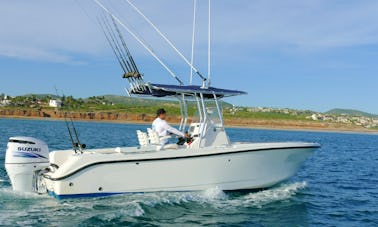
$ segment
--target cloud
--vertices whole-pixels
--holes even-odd
[[[0,4],[0,27],[2,28],[0,32],[0,55],[19,58],[57,62],[70,62],[74,61],[73,55],[77,54],[86,55],[98,55],[105,49],[102,36],[98,34],[98,29],[89,20],[73,0],[53,1],[42,0],[28,1],[19,1],[3,0]]]
[[[249,1],[244,0],[229,4],[226,8],[230,11],[227,15],[220,11],[219,14],[226,15],[227,19],[221,21],[221,26],[218,24],[217,31],[221,31],[220,26],[228,28],[228,32],[223,34],[222,39],[234,43],[241,43],[245,42],[255,46],[260,45],[278,47],[276,46],[303,49],[301,50],[324,49],[361,45],[378,44],[378,24],[373,22],[378,20],[378,1],[336,1],[318,0],[298,1],[294,0],[276,1],[269,0]],[[236,16],[233,12],[237,12]]]
[[[62,54],[58,54],[54,53],[50,50],[44,50],[40,48],[35,48],[28,46],[16,46],[11,48],[7,48],[4,46],[0,46],[0,52],[3,56],[8,57],[22,59],[35,60],[40,59],[40,60],[44,59],[53,62],[72,62],[72,60],[68,55]]]
[[[307,51],[322,51],[334,48],[364,45],[376,45],[378,41],[378,14],[378,2],[371,0],[356,1],[348,0],[343,1],[311,0],[306,1],[288,0],[277,1],[269,0],[246,0],[234,1],[218,0],[213,2],[212,20],[213,30],[212,40],[214,48],[227,49],[231,46],[239,51],[245,51],[245,48],[271,48]],[[95,16],[100,15],[100,11],[91,0],[63,0],[59,1],[39,0],[30,1],[24,0],[1,0],[0,7],[0,55],[4,56],[46,61],[63,62],[75,62],[78,55],[96,58],[111,53],[103,36],[94,22]],[[192,11],[192,1],[183,1],[165,0],[157,1],[133,1],[188,57],[190,50]],[[151,28],[143,19],[130,9],[124,0],[108,0],[103,2],[117,14],[122,20],[131,25],[160,53],[168,58],[172,59],[177,56]],[[206,1],[198,1],[198,20],[197,53],[206,55],[206,48],[207,5]],[[137,54],[147,54],[125,31],[125,36]]]

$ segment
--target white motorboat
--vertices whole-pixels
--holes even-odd
[[[203,81],[201,86],[185,85],[175,76],[180,85],[169,85],[146,83],[137,69],[134,61],[126,48],[130,69],[124,75],[131,85],[127,92],[131,95],[139,95],[159,98],[164,97],[177,98],[180,103],[182,119],[179,128],[182,132],[187,131],[192,139],[176,144],[161,145],[166,138],[160,138],[157,133],[149,129],[144,132],[136,131],[140,146],[130,147],[120,147],[100,149],[85,149],[84,145],[80,143],[75,129],[68,128],[73,148],[69,150],[49,151],[47,144],[40,140],[29,137],[10,137],[6,153],[5,166],[14,190],[18,191],[40,193],[48,193],[58,198],[63,198],[110,195],[124,193],[167,191],[196,191],[216,187],[222,190],[236,190],[268,188],[288,179],[295,174],[302,164],[321,145],[314,143],[295,142],[275,143],[249,143],[231,142],[228,137],[224,125],[220,99],[232,96],[245,94],[245,92],[211,87],[206,79],[189,63],[191,68]],[[188,115],[188,101],[196,105],[197,117],[191,119],[191,124]],[[100,3],[96,1],[110,16],[116,26],[116,22],[120,23],[119,19]]]
[[[138,131],[139,146],[101,149],[53,151],[49,153],[47,145],[42,141],[27,137],[13,137],[9,140],[5,166],[11,181],[14,190],[41,193],[49,193],[59,198],[90,196],[102,196],[123,193],[165,191],[193,191],[216,187],[222,190],[234,190],[267,188],[277,184],[293,176],[301,165],[319,146],[318,144],[298,142],[272,143],[240,143],[230,142],[222,122],[218,99],[224,94],[234,92],[218,89],[186,88],[181,86],[180,89],[187,89],[182,97],[188,98],[191,91],[193,96],[198,97],[198,110],[201,116],[198,120],[189,125],[189,133],[194,141],[180,145],[160,145],[160,139],[154,131],[142,132]],[[176,88],[151,86],[153,92],[173,93]],[[211,108],[209,100],[205,99],[209,93],[213,93],[213,101],[219,108]],[[181,128],[185,128],[184,123],[187,119],[184,115]]]

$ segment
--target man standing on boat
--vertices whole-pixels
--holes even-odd
[[[163,109],[158,109],[157,112],[157,118],[153,121],[152,126],[152,130],[156,131],[158,133],[159,137],[164,137],[169,135],[170,134],[174,134],[180,137],[186,138],[190,137],[175,128],[170,126],[166,121],[166,111]],[[166,139],[162,141],[162,145],[164,145],[168,143],[168,139]]]

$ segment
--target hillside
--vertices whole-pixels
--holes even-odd
[[[124,96],[112,95],[94,96],[86,98],[75,98],[71,96],[58,97],[62,100],[64,105],[59,109],[49,106],[50,99],[57,97],[49,94],[31,94],[23,96],[10,97],[9,101],[0,103],[0,117],[42,118],[59,119],[64,118],[64,112],[70,112],[74,119],[81,120],[115,121],[124,122],[137,122],[141,123],[150,122],[154,119],[157,108],[165,108],[169,114],[170,121],[176,123],[180,121],[180,106],[178,100],[170,99],[132,98]],[[222,106],[224,119],[227,125],[250,127],[298,129],[331,130],[354,131],[370,131],[378,130],[378,119],[377,115],[371,114],[356,110],[336,109],[331,110],[324,114],[315,112],[308,110],[297,110],[285,108],[253,107],[235,107],[228,103],[224,102]],[[189,101],[188,108],[189,118],[195,115],[196,104]],[[0,100],[4,97],[0,96]]]
[[[357,116],[360,116],[372,118],[378,118],[378,115],[373,114],[364,112],[362,111],[351,109],[346,109],[336,108],[331,110],[330,110],[326,112],[326,114],[339,115]]]
[[[115,95],[103,95],[104,99],[108,102],[116,104],[128,105],[147,106],[154,106],[161,103],[177,103],[177,101],[171,100],[162,100],[143,98],[134,98],[125,96]]]
[[[180,115],[180,104],[177,99],[172,99],[140,98],[116,95],[111,95],[93,96],[85,98],[75,98],[72,96],[66,96],[60,97],[50,94],[25,94],[27,95],[12,97],[11,102],[6,108],[11,109],[27,109],[32,108],[36,109],[45,108],[51,108],[48,104],[50,99],[54,99],[58,98],[62,100],[64,104],[61,110],[70,111],[88,112],[99,111],[126,112],[136,114],[148,114],[155,113],[157,108],[164,108],[173,115]],[[197,105],[193,102],[188,102],[188,111],[191,117],[194,113]],[[230,108],[233,106],[226,102],[221,101],[223,108]],[[5,108],[5,106],[1,107]]]
[[[25,96],[23,97],[35,98],[39,99],[50,98],[56,98],[59,96],[52,94],[26,94],[22,96]]]

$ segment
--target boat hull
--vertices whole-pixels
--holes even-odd
[[[125,159],[115,158],[102,161],[90,162],[67,174],[57,177],[50,176],[45,180],[49,192],[59,198],[86,196],[109,195],[123,193],[166,191],[196,191],[216,187],[222,190],[237,190],[267,188],[279,183],[291,177],[297,172],[301,165],[318,147],[314,145],[301,146],[278,146],[258,148],[249,148],[245,146],[238,150],[219,152],[215,149],[205,153],[178,155],[165,156],[157,158],[152,157]]]

